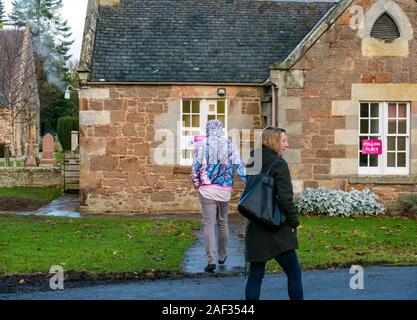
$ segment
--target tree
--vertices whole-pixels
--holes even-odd
[[[11,22],[17,26],[22,26],[29,25],[37,57],[40,58],[43,69],[47,75],[48,81],[63,90],[65,85],[61,81],[67,80],[69,70],[68,62],[70,58],[69,52],[71,44],[75,41],[69,40],[72,35],[68,22],[62,18],[60,11],[63,7],[62,0],[14,0],[12,3],[12,11],[9,17]]]
[[[5,14],[4,9],[4,5],[3,0],[0,0],[0,28],[2,28],[4,21],[4,15],[5,17],[4,12]]]
[[[12,153],[14,157],[26,154],[25,147],[27,143],[37,143],[36,139],[38,135],[39,125],[39,104],[37,86],[37,78],[33,52],[30,39],[30,34],[28,29],[22,30],[15,28],[0,31],[0,51],[2,54],[2,59],[0,59],[0,99],[2,106],[0,109],[0,116],[7,120],[11,124],[12,148]]]

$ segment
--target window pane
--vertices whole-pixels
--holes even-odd
[[[192,127],[200,127],[200,116],[197,115],[193,115],[192,118]]]
[[[216,111],[216,104],[214,103],[210,103],[209,106],[209,113],[216,113],[217,109]]]
[[[404,137],[398,137],[397,140],[397,150],[400,151],[405,151],[406,149],[406,138]]]
[[[184,126],[186,127],[190,127],[191,123],[191,116],[189,115],[183,115]]]
[[[369,133],[368,130],[369,130],[368,125],[369,127],[369,120],[365,119],[367,120],[360,120],[360,133]]]
[[[390,167],[395,167],[395,153],[388,153],[387,156],[387,166]]]
[[[369,117],[369,104],[367,103],[361,103],[360,110],[360,116],[363,117]]]
[[[200,113],[200,102],[198,101],[192,101],[192,113]]]
[[[397,167],[406,167],[406,153],[397,153]]]
[[[398,117],[401,118],[406,118],[406,104],[402,103],[398,105]]]
[[[388,137],[388,150],[390,151],[394,151],[396,150],[396,146],[395,144],[396,138],[394,137]]]
[[[399,120],[398,123],[398,133],[401,134],[406,134],[406,120]]]
[[[379,117],[379,104],[375,103],[372,103],[371,106],[371,117]]]
[[[379,133],[379,120],[371,120],[371,133]]]
[[[214,115],[208,115],[208,119],[209,121],[212,120],[216,120],[216,116]]]
[[[219,102],[218,100],[217,109],[217,113],[221,113],[224,114],[225,112],[225,101],[221,100]]]
[[[396,128],[396,120],[388,120],[388,132],[389,134],[393,134],[397,133]]]
[[[372,155],[370,155],[370,162],[369,166],[372,167],[378,167],[378,155],[374,154]]]
[[[182,149],[182,155],[184,159],[191,159],[192,157],[192,150],[188,149],[184,149],[183,151]]]
[[[391,118],[396,118],[396,104],[394,103],[389,103],[388,108],[388,117]]]
[[[218,115],[217,118],[218,121],[219,119],[222,123],[224,127],[225,125],[225,116],[223,115]]]
[[[362,140],[368,140],[372,137],[367,136],[363,136],[359,138],[359,147],[361,151],[362,149]]]
[[[360,166],[363,167],[367,167],[368,165],[368,155],[366,155],[360,154]]]
[[[190,113],[190,101],[188,100],[184,101],[183,102],[183,113]]]

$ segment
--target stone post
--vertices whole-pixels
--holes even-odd
[[[78,139],[78,131],[71,131],[71,151],[75,151],[78,147],[79,142]]]

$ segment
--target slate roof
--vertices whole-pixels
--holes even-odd
[[[91,67],[91,81],[125,82],[138,81],[150,82],[261,83],[268,78],[270,64],[283,60],[336,2],[289,2],[246,0],[122,0],[120,7],[100,7]]]

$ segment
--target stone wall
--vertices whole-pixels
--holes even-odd
[[[4,168],[0,167],[0,188],[27,187],[52,187],[63,188],[63,178],[61,174],[61,169],[57,167],[55,168]]]
[[[174,133],[173,140],[177,144],[178,131],[177,126],[180,119],[180,99],[221,99],[217,94],[217,86],[135,85],[118,86],[114,85],[101,85],[87,87],[81,91],[80,110],[80,176],[81,210],[90,213],[118,212],[157,213],[175,213],[200,212],[197,194],[191,182],[191,166],[181,166],[177,163],[161,165],[154,163],[152,156],[164,142],[155,136],[158,130],[170,130]],[[261,97],[264,89],[260,87],[249,87],[225,86],[227,93],[225,97],[229,102],[228,129],[246,129],[261,128]],[[167,154],[175,153],[176,148],[167,150]],[[235,199],[240,195],[237,189],[233,195]]]
[[[302,182],[302,188],[322,186],[339,189],[347,189],[349,185],[349,177],[358,174],[358,145],[359,101],[411,101],[411,135],[410,139],[411,161],[410,165],[411,175],[417,175],[417,63],[417,39],[406,40],[407,49],[393,56],[386,56],[387,52],[379,51],[374,47],[371,51],[364,48],[370,43],[364,43],[359,32],[349,26],[352,16],[349,9],[339,18],[296,64],[290,72],[276,71],[277,76],[284,85],[279,91],[279,125],[290,128],[289,139],[291,150],[289,161],[293,180]],[[417,3],[413,0],[396,1],[408,17],[413,33],[417,35]],[[363,184],[371,187],[380,193],[389,192],[391,198],[395,198],[405,190],[416,190],[412,184],[399,186],[394,185],[377,187],[378,184]],[[363,7],[365,12],[378,1],[372,0],[358,0],[351,4]],[[287,78],[297,79],[298,86],[294,86]],[[355,184],[357,188],[362,184]]]

